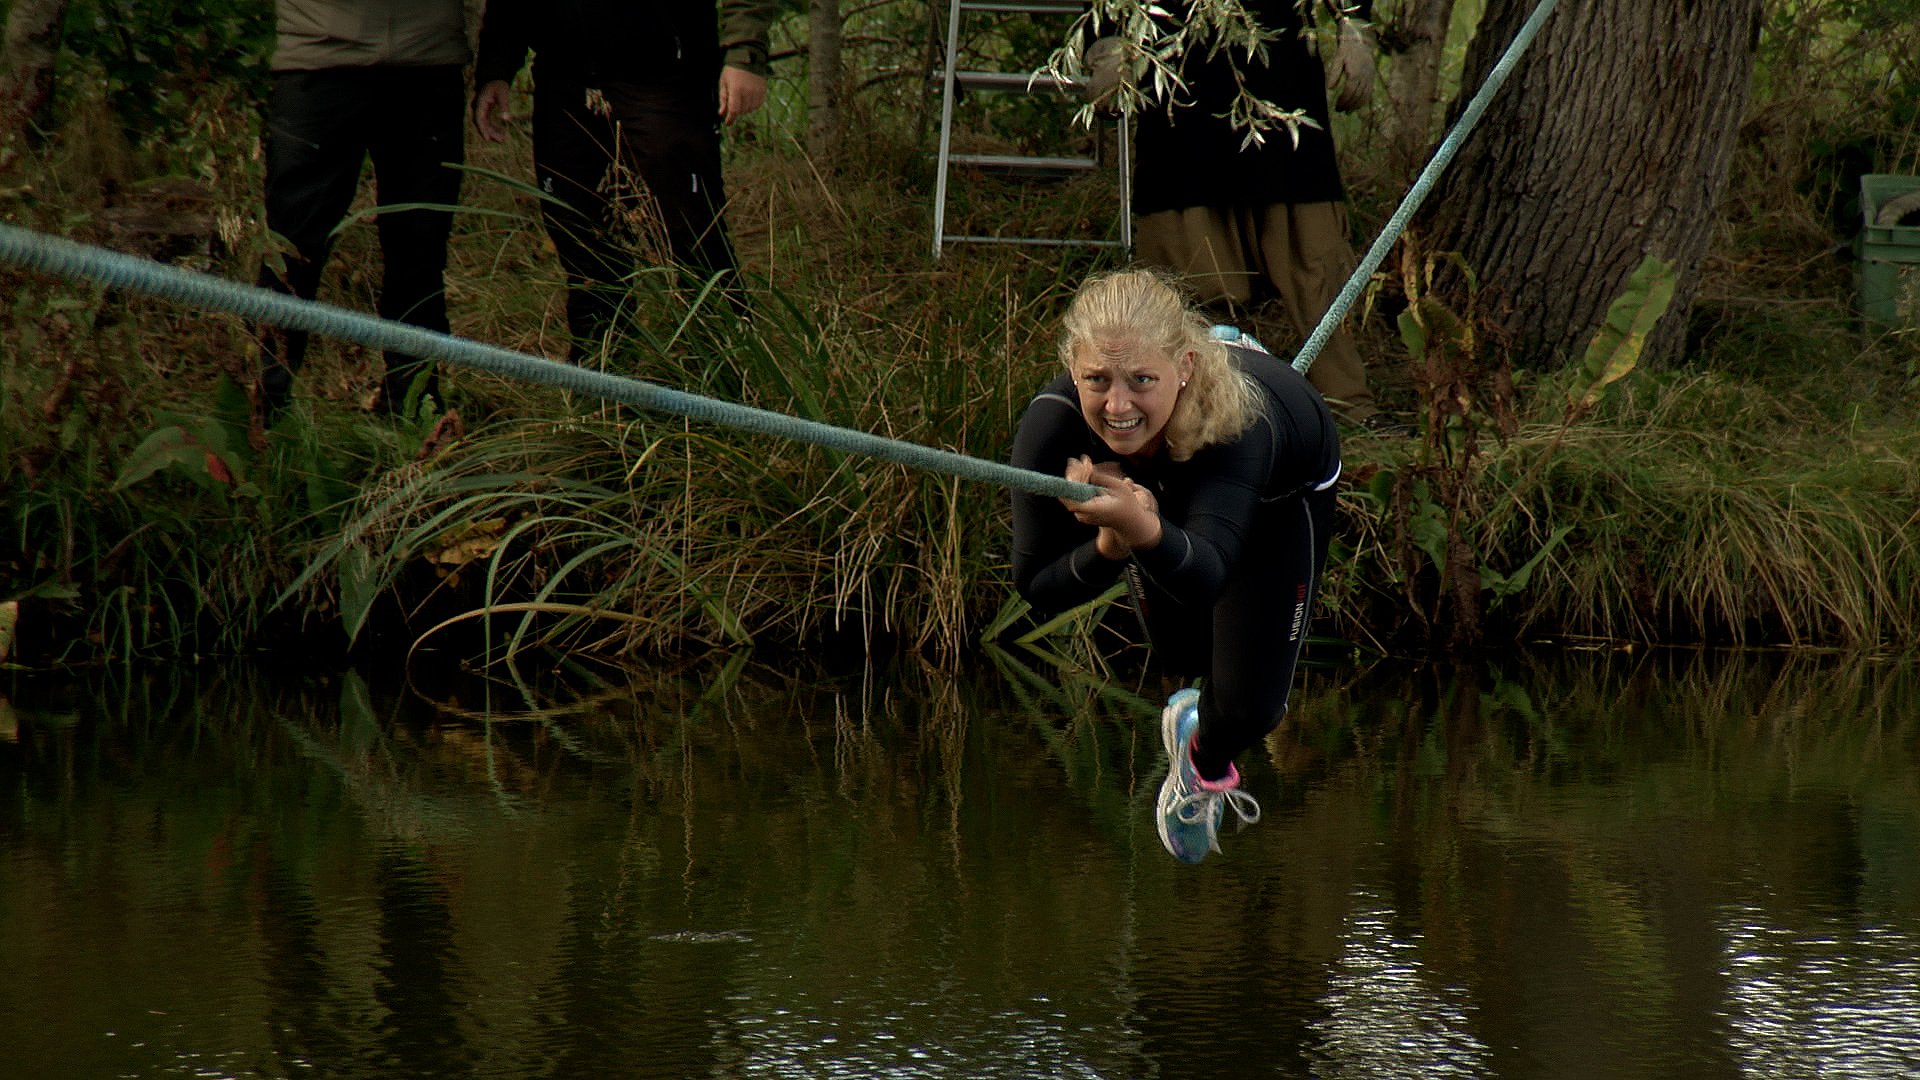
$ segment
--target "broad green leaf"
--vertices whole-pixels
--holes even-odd
[[[1625,377],[1637,364],[1649,334],[1670,305],[1677,280],[1672,264],[1649,254],[1629,278],[1624,292],[1610,307],[1605,321],[1596,333],[1581,363],[1580,382],[1569,394],[1571,411],[1583,412],[1597,403],[1610,385]]]
[[[215,386],[212,422],[199,429],[230,464],[237,464],[236,458],[250,456],[251,448],[248,440],[252,407],[246,390],[224,374]],[[218,442],[213,439],[217,424]]]
[[[1444,573],[1446,568],[1447,530],[1445,514],[1440,506],[1431,502],[1420,502],[1409,519],[1409,532],[1416,546],[1428,555],[1436,569]]]
[[[206,463],[209,448],[195,436],[179,426],[167,426],[155,430],[132,451],[115,482],[113,490],[120,491],[169,467],[178,466],[189,475],[204,482],[211,482]]]
[[[1544,545],[1524,564],[1510,575],[1486,567],[1482,568],[1482,587],[1492,592],[1494,604],[1525,589],[1529,583],[1531,575],[1547,556],[1559,546],[1571,531],[1572,526],[1557,527]]]
[[[1416,361],[1424,360],[1427,343],[1427,330],[1414,315],[1411,310],[1405,310],[1398,317],[1398,325],[1401,338],[1411,358]]]
[[[1374,474],[1363,491],[1354,492],[1370,499],[1383,509],[1393,506],[1394,491],[1398,473],[1394,470],[1383,468]]]

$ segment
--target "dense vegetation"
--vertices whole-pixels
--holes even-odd
[[[738,645],[900,647],[945,654],[1025,624],[1007,586],[1005,499],[995,490],[457,371],[448,378],[449,409],[387,422],[363,409],[380,359],[345,342],[316,347],[290,416],[267,433],[250,423],[251,340],[239,320],[0,269],[6,363],[0,389],[0,655],[31,662],[211,654],[271,647],[442,646],[475,656],[537,646],[621,656]],[[1563,368],[1510,370],[1474,311],[1421,308],[1422,265],[1388,263],[1359,329],[1389,404],[1423,427],[1420,439],[1352,438],[1323,630],[1369,648],[1412,649],[1550,637],[1907,649],[1920,635],[1920,332],[1860,321],[1848,255],[1861,173],[1920,174],[1920,80],[1875,6],[1830,0],[1770,0],[1754,100],[1684,357],[1652,366],[1619,341]],[[1096,249],[957,247],[929,259],[934,108],[924,77],[933,29],[925,5],[895,1],[849,16],[844,155],[806,153],[804,22],[786,19],[773,104],[732,137],[732,231],[753,279],[755,319],[744,329],[652,271],[634,278],[638,315],[607,369],[861,430],[1000,459],[1025,398],[1051,371],[1053,319],[1078,279],[1115,258]],[[245,280],[275,248],[258,221],[257,103],[267,27],[243,5],[205,1],[174,22],[202,32],[143,34],[106,3],[72,5],[55,98],[30,136],[5,149],[0,218]],[[524,135],[503,147],[473,146],[449,285],[456,334],[537,354],[563,355],[558,273],[537,221]],[[1099,179],[1029,186],[979,179],[956,187],[952,220],[1100,236],[1112,230],[1112,191]],[[1405,181],[1381,164],[1368,114],[1341,130],[1363,242],[1398,200]],[[380,265],[371,227],[358,219],[343,230],[322,299],[370,311]],[[985,107],[965,137],[982,147],[1080,135],[1031,98]],[[1449,413],[1433,404],[1453,386],[1476,406]],[[990,45],[1045,54],[1038,32]],[[1271,344],[1291,338],[1282,322],[1253,326]],[[1422,311],[1424,333],[1401,332],[1407,310]]]

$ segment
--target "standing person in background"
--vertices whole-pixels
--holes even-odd
[[[1248,0],[1245,7],[1262,28],[1273,32],[1262,61],[1200,42],[1189,48],[1178,69],[1185,86],[1170,111],[1164,102],[1150,102],[1138,115],[1133,197],[1137,259],[1181,274],[1219,321],[1245,325],[1240,313],[1272,295],[1282,301],[1300,341],[1304,341],[1340,291],[1356,262],[1348,237],[1346,198],[1330,128],[1326,67],[1314,48],[1307,21],[1315,16],[1338,20],[1338,44],[1334,59],[1338,105],[1343,112],[1359,108],[1371,97],[1375,72],[1369,31],[1358,22],[1370,16],[1372,0]],[[1379,413],[1362,359],[1348,330],[1333,332],[1308,374],[1343,421],[1371,430],[1406,430]],[[1296,144],[1285,129],[1269,132],[1263,144],[1250,146],[1227,117],[1244,81],[1245,91],[1283,110],[1303,110],[1314,126],[1299,125]],[[1109,48],[1096,54],[1109,65],[1119,61],[1119,51]],[[1095,70],[1095,85],[1114,77]]]
[[[1228,806],[1246,823],[1259,819],[1258,803],[1242,789],[1235,760],[1282,721],[1328,549],[1340,464],[1337,428],[1320,394],[1291,365],[1257,349],[1222,343],[1173,285],[1154,270],[1130,270],[1093,278],[1082,286],[1066,316],[1058,350],[1066,368],[1030,403],[1017,429],[1012,464],[1096,485],[1099,493],[1081,502],[1016,492],[1013,501],[1013,569],[1017,590],[1038,610],[1052,614],[1094,599],[1125,576],[1156,666],[1169,675],[1205,678],[1202,688],[1174,692],[1162,715],[1162,738],[1170,763],[1156,806],[1162,845],[1179,860],[1195,864],[1217,849],[1217,831]]]
[[[542,202],[543,219],[568,281],[567,314],[572,343],[569,359],[576,361],[601,350],[619,312],[619,285],[633,269],[633,257],[616,232],[624,208],[614,194],[617,166],[642,183],[672,260],[705,282],[719,275],[737,312],[745,308],[732,281],[738,264],[721,216],[725,202],[719,128],[751,113],[767,99],[769,3],[714,0],[491,0],[482,26],[476,70],[475,128],[488,141],[504,141],[510,112],[510,84],[532,49],[534,60],[534,163],[537,185],[557,201]]]
[[[283,273],[263,265],[259,285],[308,299],[315,298],[335,230],[353,203],[364,164],[372,159],[379,205],[423,204],[449,208],[459,200],[463,156],[466,101],[465,68],[472,56],[465,16],[466,0],[277,0],[272,92],[264,124],[266,225],[293,245]],[[447,332],[444,275],[453,214],[448,209],[414,208],[377,214],[383,265],[378,314],[431,330]],[[294,376],[306,357],[308,334],[263,327],[256,407],[266,426],[289,404]],[[387,413],[401,412],[417,377],[424,375],[423,393],[438,396],[431,366],[417,357],[388,352],[378,404]]]

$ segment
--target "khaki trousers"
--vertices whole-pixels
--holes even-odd
[[[1200,207],[1141,215],[1135,223],[1136,254],[1139,262],[1169,269],[1181,275],[1203,305],[1253,308],[1261,283],[1284,305],[1297,337],[1291,342],[1263,341],[1283,357],[1290,356],[1309,335],[1340,290],[1355,265],[1344,202],[1273,204],[1258,208]],[[1350,334],[1344,327],[1333,332],[1308,370],[1308,378],[1343,420],[1357,423],[1378,412],[1362,360]]]

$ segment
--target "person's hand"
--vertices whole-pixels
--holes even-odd
[[[1156,499],[1151,491],[1125,477],[1116,463],[1106,462],[1096,466],[1085,455],[1069,461],[1065,475],[1070,481],[1092,484],[1101,490],[1085,501],[1061,500],[1077,521],[1097,528],[1096,547],[1102,556],[1117,561],[1129,557],[1134,550],[1150,548],[1158,544],[1162,534]]]
[[[482,86],[474,96],[472,118],[475,129],[487,141],[498,143],[507,140],[507,125],[513,122],[515,118],[510,110],[510,84],[504,80],[493,80]]]
[[[1110,115],[1118,111],[1118,92],[1125,77],[1125,51],[1121,40],[1116,37],[1103,37],[1094,41],[1084,55],[1089,74],[1085,89],[1086,99],[1096,110]]]
[[[1372,32],[1356,20],[1342,17],[1339,22],[1338,42],[1333,62],[1328,68],[1328,86],[1335,92],[1334,107],[1341,112],[1351,112],[1363,107],[1371,101],[1376,77]]]
[[[761,76],[737,67],[723,67],[719,85],[719,115],[725,124],[729,124],[751,113],[763,105],[768,95],[767,80]]]

